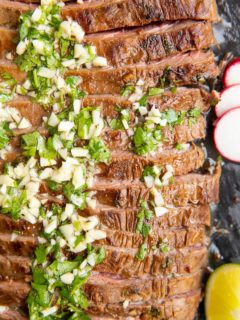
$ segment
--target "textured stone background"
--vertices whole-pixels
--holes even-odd
[[[220,203],[217,207],[213,208],[213,229],[212,242],[210,248],[210,252],[213,252],[221,258],[216,261],[211,258],[211,266],[215,267],[223,263],[232,262],[240,262],[240,165],[228,162],[225,162],[223,168],[223,172],[221,180]],[[222,19],[222,21],[214,27],[215,31],[215,35],[220,45],[219,49],[216,49],[216,53],[220,59],[228,52],[232,53],[236,56],[240,56],[240,0],[217,0],[219,8],[219,13]],[[208,155],[213,158],[216,158],[216,154],[212,143],[212,119],[213,115],[209,115],[209,123],[207,145]],[[204,320],[203,307],[201,306],[197,320]]]

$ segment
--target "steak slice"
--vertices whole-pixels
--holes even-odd
[[[203,271],[197,271],[199,272],[184,276],[158,277],[147,277],[127,279],[115,278],[108,275],[101,274],[101,273],[91,276],[84,287],[84,290],[88,297],[89,301],[99,303],[122,303],[127,300],[133,302],[140,302],[152,300],[165,299],[177,295],[189,292],[190,291],[200,289],[203,275]]]
[[[205,49],[211,47],[215,42],[213,33],[211,23],[207,22],[182,21],[180,22],[161,24],[157,24],[141,28],[131,29],[88,35],[85,40],[88,43],[96,46],[98,55],[105,57],[111,66],[121,66],[142,63],[150,63],[172,55],[189,51]]]
[[[12,234],[0,234],[0,254],[3,255],[15,255],[23,257],[27,257],[31,256],[36,246],[36,240],[34,237],[26,236],[21,236],[13,237]]]
[[[211,96],[207,93],[197,88],[187,88],[181,87],[177,89],[176,93],[171,92],[170,90],[166,90],[164,94],[148,97],[148,104],[149,108],[155,107],[162,111],[169,109],[173,109],[177,111],[187,111],[196,107],[200,108],[201,112],[203,113],[208,111],[210,107],[210,102]],[[108,94],[106,95],[89,95],[84,98],[82,103],[83,107],[96,106],[100,107],[102,110],[102,114],[105,120],[109,118],[116,118],[119,114],[116,110],[116,106],[125,109],[132,110],[133,108],[132,103],[126,98],[122,97],[119,95],[112,95]],[[33,126],[41,126],[42,122],[42,117],[50,114],[44,108],[25,97],[19,97],[8,102],[8,106],[18,109],[22,116],[26,118],[31,122]]]
[[[204,116],[200,116],[196,122],[190,125],[187,118],[181,125],[177,125],[173,127],[167,126],[162,128],[163,139],[162,142],[162,146],[173,146],[178,143],[183,144],[194,141],[197,139],[204,139],[206,135],[206,121]],[[132,144],[132,136],[130,136],[128,131],[120,130],[106,129],[101,135],[102,138],[106,146],[112,151],[116,150],[125,151],[131,151],[133,147]],[[160,149],[161,151],[161,145],[159,145]]]
[[[1,311],[0,314],[0,320],[28,320],[27,316],[22,313],[24,312],[21,312],[15,308],[11,309],[8,307],[6,307],[6,310]]]
[[[210,209],[208,205],[204,205],[198,206],[193,205],[186,207],[168,208],[168,213],[160,217],[154,217],[149,223],[152,228],[152,233],[155,234],[161,230],[168,230],[170,228],[192,227],[201,225],[210,226],[211,214]],[[98,210],[86,209],[84,213],[86,216],[91,215],[97,215],[99,219],[101,224],[105,227],[112,230],[118,230],[124,232],[130,232],[134,233],[136,231],[137,217],[139,210],[134,208],[126,209],[119,209],[112,207],[98,207]],[[0,217],[0,224],[1,222],[1,215]]]
[[[169,1],[171,0],[103,0],[101,1],[95,1],[81,5],[71,4],[62,9],[62,13],[65,18],[69,16],[78,21],[85,31],[89,33],[124,27],[139,26],[145,25],[155,21],[160,21],[189,19],[217,21],[217,8],[215,0],[195,0],[191,1],[177,0]]]
[[[98,68],[74,70],[67,71],[65,75],[68,76],[74,75],[82,78],[81,88],[89,94],[119,94],[122,87],[131,84],[135,85],[139,79],[145,80],[145,87],[157,87],[160,83],[160,79],[163,77],[171,83],[177,84],[179,86],[183,85],[196,84],[200,81],[204,81],[209,79],[216,78],[219,74],[219,70],[214,61],[214,56],[212,52],[192,51],[193,52],[176,55],[151,64],[140,64],[123,67],[114,68],[110,67],[104,68]],[[5,72],[9,73],[20,83],[25,80],[26,74],[20,71],[17,66],[10,62],[2,59],[0,62],[0,75]]]
[[[206,250],[205,246],[201,247],[200,246],[186,247],[169,251],[168,254],[164,254],[159,250],[150,252],[143,261],[136,260],[135,256],[137,253],[138,249],[126,248],[118,248],[111,246],[104,246],[106,250],[106,258],[102,264],[96,267],[96,270],[103,272],[114,274],[118,274],[124,277],[136,276],[141,276],[144,274],[150,274],[154,275],[175,273],[182,274],[195,272],[205,265],[206,259]],[[0,243],[1,249],[0,254],[3,256],[9,256],[29,257],[32,255],[33,251],[37,244],[37,239],[28,237],[20,236],[12,242],[11,239],[11,235],[5,234],[0,236]],[[13,257],[9,261],[14,261]]]
[[[196,272],[207,265],[208,254],[206,246],[187,247],[171,251],[167,254],[149,252],[143,260],[137,260],[135,256],[136,256],[138,250],[132,249],[116,248],[108,246],[105,246],[106,254],[106,258],[100,265],[96,266],[95,270],[100,272],[118,275],[124,278],[137,277],[141,277],[144,275],[152,275],[154,276],[159,275],[182,274],[187,274]]]
[[[215,39],[212,30],[211,23],[207,22],[183,21],[184,22],[167,23],[162,25],[158,24],[130,30],[113,31],[96,34],[87,35],[84,40],[85,42],[96,46],[98,55],[105,57],[111,66],[121,66],[142,63],[150,63],[161,59],[170,55],[195,50],[199,50],[208,48],[215,44]],[[7,52],[12,51],[15,55],[16,44],[12,40],[18,38],[17,31],[6,27],[0,26],[0,58],[4,59]]]
[[[201,225],[210,226],[211,213],[208,205],[203,205],[201,206],[193,206],[173,208],[168,208],[168,213],[160,217],[155,217],[148,223],[151,225],[153,234],[155,234],[161,230],[167,230],[171,228],[192,227]],[[81,213],[85,216],[97,215],[100,221],[101,225],[108,229],[134,233],[136,229],[137,217],[139,210],[134,208],[128,209],[119,209],[112,207],[99,207],[96,210],[88,209]],[[5,215],[0,214],[0,233],[12,233],[17,232],[24,236],[37,236],[41,229],[41,225],[33,225],[24,220],[15,221]]]
[[[20,281],[0,281],[0,305],[4,306],[13,307],[18,306],[23,306],[25,305],[25,301],[30,290],[30,285],[27,283]]]
[[[179,151],[175,149],[165,148],[159,152],[156,153],[152,156],[138,156],[130,152],[113,151],[111,154],[111,162],[108,164],[104,163],[100,163],[96,165],[97,172],[95,176],[102,179],[117,180],[126,180],[130,181],[139,180],[142,175],[144,167],[156,165],[161,166],[168,164],[173,166],[175,176],[179,175],[183,175],[198,169],[203,165],[205,158],[203,150],[195,145],[189,145],[188,149]],[[6,157],[6,161],[10,163],[14,162],[18,157],[20,150],[16,150],[9,152]],[[4,166],[4,161],[0,159],[0,167]],[[0,233],[1,231],[1,225],[0,227]]]
[[[106,275],[99,273],[91,276],[84,286],[84,290],[90,302],[101,303],[122,303],[127,300],[133,302],[146,302],[150,300],[155,300],[164,299],[198,289],[201,287],[203,272],[201,271],[189,275],[168,277],[149,277],[126,279],[122,279],[111,277],[110,275]],[[0,303],[8,300],[13,288],[8,289],[7,285],[9,281],[0,281]],[[18,300],[25,300],[30,288],[25,282],[22,282],[24,290],[19,291]],[[9,282],[13,287],[16,283],[19,287],[20,281]],[[18,301],[13,303],[18,305]]]
[[[176,248],[176,249],[207,243],[207,238],[205,232],[206,231],[204,226],[197,226],[193,228],[184,228],[172,230],[160,230],[155,233],[151,233],[145,241],[144,236],[134,233],[132,233],[117,231],[106,230],[107,237],[103,240],[95,242],[98,244],[116,247],[123,248],[133,248],[138,249],[143,242],[147,244],[149,248],[151,248],[156,245],[160,243],[165,243],[171,248]]]
[[[169,205],[172,204],[176,206],[186,206],[189,204],[196,204],[217,203],[219,199],[218,195],[219,191],[219,179],[221,171],[220,167],[218,166],[214,175],[206,174],[207,175],[195,174],[191,174],[184,176],[176,177],[173,185],[165,186],[159,190],[162,193],[165,203]],[[114,206],[121,208],[127,208],[138,207],[141,200],[149,200],[151,192],[141,182],[131,183],[126,182],[121,184],[107,181],[105,182],[98,180],[100,181],[95,181],[93,188],[90,190],[96,192],[96,198],[101,205]]]
[[[17,31],[14,30],[3,26],[0,26],[0,59],[4,59],[6,57],[6,53],[14,51],[16,48],[16,44],[14,41],[15,38],[16,40],[18,36]]]
[[[184,144],[195,141],[197,139],[204,139],[206,135],[206,121],[204,116],[200,115],[197,120],[192,123],[189,122],[189,119],[185,119],[182,124],[173,126],[175,127],[167,126],[162,128],[162,135],[163,137],[161,143],[159,143],[159,152],[161,152],[164,147],[170,147],[176,144]],[[130,130],[117,130],[106,127],[102,132],[100,136],[109,150],[113,152],[127,152],[125,151],[131,152],[133,149],[133,134],[134,122],[128,125]],[[14,132],[15,137],[19,137],[24,134],[32,132],[38,130],[41,134],[46,136],[48,132],[45,128],[32,127],[25,129],[15,129]],[[81,146],[83,145],[83,141],[81,140],[76,141],[76,145]],[[17,138],[13,139],[15,141],[17,141]]]
[[[186,0],[154,0],[94,0],[96,1],[86,2],[83,4],[69,4],[62,9],[62,13],[64,18],[70,17],[78,21],[87,33],[91,33],[125,27],[141,26],[158,21],[169,21],[193,19],[194,20],[205,20],[214,21],[218,20],[216,0]],[[7,0],[1,0],[0,9],[0,25],[4,25],[12,27],[17,27],[19,16],[30,9],[36,8],[34,5],[18,2],[14,2]]]
[[[113,180],[125,180],[132,181],[141,178],[143,171],[144,167],[149,166],[157,165],[161,166],[167,164],[173,165],[174,171],[174,175],[183,175],[188,173],[201,167],[203,164],[205,157],[203,150],[195,145],[190,145],[187,150],[178,151],[174,149],[165,148],[161,151],[156,153],[152,156],[138,156],[130,152],[123,152],[113,151],[111,154],[111,161],[109,164],[101,163],[97,165],[98,172],[96,175],[96,177],[108,179]]]
[[[97,304],[91,303],[89,310],[90,314],[97,316],[91,319],[102,319],[98,317],[102,314],[106,320],[114,319],[125,320],[133,319],[136,320],[148,320],[153,319],[166,320],[166,319],[173,320],[194,320],[198,306],[202,295],[200,290],[196,290],[190,292],[186,294],[179,295],[165,300],[153,300],[142,304],[134,302],[130,302],[128,307],[124,308],[122,303],[110,304],[99,303]]]
[[[89,94],[119,94],[121,88],[129,84],[136,84],[139,79],[145,80],[145,87],[155,87],[159,85],[160,78],[164,77],[166,79],[171,83],[177,84],[178,86],[198,83],[199,80],[203,81],[205,79],[215,78],[218,76],[219,72],[214,60],[214,56],[212,52],[192,51],[194,52],[176,55],[148,65],[144,64],[141,64],[124,67],[112,68],[111,67],[98,69],[94,68],[90,70],[85,69],[77,70],[70,70],[66,72],[66,76],[74,75],[82,77],[82,81],[81,88]],[[0,61],[0,70],[2,69],[2,65]]]
[[[0,279],[6,281],[10,279],[13,280],[21,280],[25,282],[30,282],[32,277],[31,276],[31,261],[29,258],[18,256],[6,256],[0,255],[0,268],[1,272]]]

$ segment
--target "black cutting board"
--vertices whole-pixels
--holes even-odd
[[[236,164],[224,160],[223,171],[220,186],[220,204],[213,209],[213,231],[212,240],[210,248],[210,258],[212,256],[211,252],[214,252],[218,259],[211,259],[211,267],[215,268],[219,265],[230,262],[240,262],[240,164]],[[220,47],[215,49],[217,57],[221,60],[226,53],[232,53],[235,57],[240,55],[240,0],[217,0],[219,9],[219,14],[221,18],[221,22],[214,26],[215,35]],[[208,130],[206,146],[209,156],[216,159],[217,155],[213,145],[212,130],[212,125],[214,118],[213,112],[209,117],[208,122]],[[201,306],[196,320],[205,320],[203,306]]]

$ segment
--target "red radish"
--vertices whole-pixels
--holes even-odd
[[[224,87],[228,87],[233,85],[240,84],[240,58],[236,58],[228,65],[224,73],[223,79]]]
[[[217,117],[221,117],[224,113],[232,109],[240,106],[240,84],[238,85],[234,85],[223,90],[220,94],[220,100],[217,105],[216,104],[215,110]]]
[[[227,159],[236,162],[240,163],[240,107],[238,107],[229,111],[222,116],[218,121],[215,128],[214,133],[214,140],[216,148],[221,155]]]

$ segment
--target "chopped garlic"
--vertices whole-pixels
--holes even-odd
[[[31,17],[31,18],[33,22],[37,22],[41,19],[42,11],[40,8],[36,8],[33,13]]]
[[[74,275],[71,273],[67,273],[63,275],[60,277],[60,278],[63,283],[68,285],[72,284],[72,283],[74,279]]]
[[[107,59],[103,57],[97,56],[98,57],[94,58],[93,62],[93,66],[98,67],[106,67],[108,66]]]
[[[168,214],[168,209],[164,207],[155,207],[155,213],[157,217],[160,217],[166,214],[167,212]]]
[[[38,72],[38,75],[41,77],[51,79],[55,77],[56,75],[56,71],[45,67],[41,67]]]

